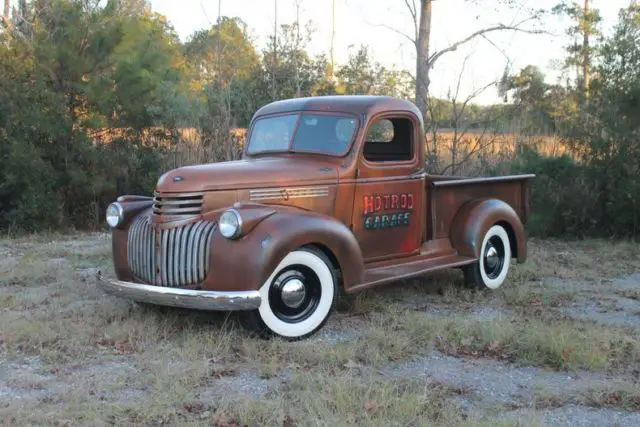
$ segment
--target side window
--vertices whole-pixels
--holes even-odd
[[[394,118],[390,119],[382,119],[375,122],[369,128],[365,142],[363,153],[366,160],[373,162],[398,161],[410,161],[413,157],[413,125],[410,119],[403,118]]]

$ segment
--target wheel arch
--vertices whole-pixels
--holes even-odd
[[[279,262],[288,253],[302,247],[313,247],[319,250],[328,258],[337,274],[339,285],[343,287],[362,282],[364,278],[364,264],[361,249],[350,229],[340,222],[333,218],[309,212],[296,214],[290,212],[272,217],[272,221],[287,225],[286,229],[278,227],[279,232],[272,234],[272,246],[271,255],[261,276],[266,279]]]
[[[512,258],[518,258],[518,241],[512,225],[508,221],[502,220],[492,225],[499,225],[503,227],[507,233],[509,240],[512,256]]]
[[[211,273],[207,279],[206,288],[218,290],[257,290],[270,276],[279,263],[288,253],[305,246],[312,246],[319,250],[328,258],[337,274],[343,287],[363,282],[364,276],[364,264],[361,250],[352,232],[347,226],[333,218],[311,212],[294,209],[278,209],[275,213],[261,221],[246,235],[236,240],[227,240],[216,232],[212,240],[212,249],[210,259]]]
[[[472,200],[464,204],[458,212],[453,220],[450,232],[450,239],[453,247],[463,256],[478,257],[484,234],[494,225],[501,225],[506,231],[509,237],[512,255],[519,262],[525,262],[527,255],[527,236],[520,218],[512,207],[504,201],[490,198]]]
[[[338,258],[328,246],[322,243],[312,242],[301,247],[310,247],[315,248],[320,251],[328,258],[337,274],[340,283],[338,284],[342,285],[342,267]]]

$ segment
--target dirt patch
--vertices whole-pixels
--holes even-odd
[[[640,413],[636,412],[631,413],[608,408],[604,409],[596,409],[581,405],[568,405],[557,408],[539,410],[525,409],[510,411],[497,416],[497,418],[503,420],[515,423],[523,419],[534,420],[538,423],[549,426],[576,426],[585,427],[600,426],[623,427],[634,427],[640,425]]]
[[[263,397],[272,392],[276,392],[281,385],[287,382],[287,375],[280,375],[276,377],[264,378],[260,376],[257,372],[246,372],[237,375],[222,377],[213,381],[209,384],[201,389],[196,395],[196,399],[205,404],[213,406],[222,399],[237,399],[243,397],[248,397],[252,398]]]
[[[612,295],[600,298],[596,300],[582,296],[578,298],[567,307],[561,311],[567,315],[578,319],[592,320],[602,324],[630,326],[640,327],[640,301]]]
[[[603,277],[594,277],[587,279],[570,279],[546,278],[543,285],[533,283],[531,288],[533,293],[537,290],[546,297],[547,301],[532,296],[532,300],[540,304],[545,303],[560,314],[583,320],[588,320],[607,325],[629,326],[640,327],[640,300],[634,297],[640,288],[640,274],[633,273],[624,276],[607,278]]]
[[[579,374],[563,372],[556,372],[529,366],[523,367],[517,367],[511,364],[488,359],[476,359],[453,357],[445,355],[436,351],[424,358],[409,362],[391,364],[379,371],[382,375],[394,377],[415,378],[425,377],[444,383],[464,387],[472,391],[479,404],[487,405],[494,404],[536,406],[534,390],[542,388],[551,392],[562,393],[578,392],[593,387],[598,387],[614,379],[603,374],[584,372]]]
[[[43,402],[63,402],[65,398],[72,390],[77,389],[85,390],[90,396],[94,396],[97,400],[114,404],[122,404],[142,397],[145,391],[127,388],[127,380],[138,373],[129,360],[124,359],[116,360],[99,360],[80,366],[69,365],[58,368],[48,366],[37,355],[11,360],[3,360],[0,365],[0,402],[5,403],[19,401],[20,406],[34,405]]]

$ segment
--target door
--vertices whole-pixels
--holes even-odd
[[[371,120],[365,134],[366,136],[360,151],[352,222],[354,233],[360,245],[366,262],[410,255],[418,252],[421,244],[424,198],[424,181],[425,177],[420,146],[416,143],[420,140],[417,133],[420,128],[416,117],[409,113],[403,114],[396,113],[380,115]]]

